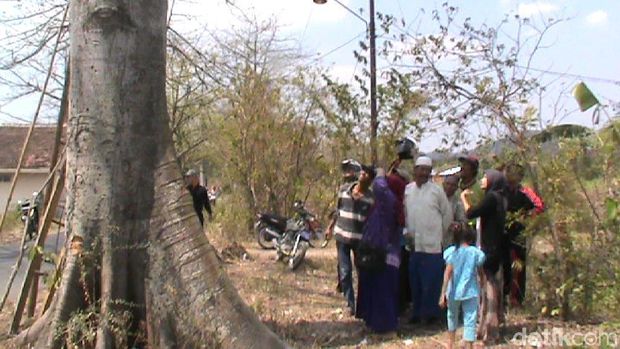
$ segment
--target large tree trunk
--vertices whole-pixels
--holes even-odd
[[[71,114],[68,141],[68,228],[70,248],[60,287],[50,310],[30,328],[16,338],[13,344],[35,343],[37,347],[61,347],[74,332],[66,325],[78,311],[92,311],[95,315],[81,320],[95,325],[96,340],[82,340],[77,346],[95,346],[99,348],[125,347],[146,337],[151,348],[276,348],[285,346],[245,305],[228,279],[198,223],[176,161],[166,113],[165,82],[165,62],[166,0],[71,0]]]

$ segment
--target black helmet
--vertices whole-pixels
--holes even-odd
[[[342,172],[345,172],[352,171],[356,173],[361,172],[362,168],[361,164],[357,161],[353,159],[346,159],[341,162],[341,168]]]
[[[415,150],[415,142],[411,139],[407,137],[401,139],[396,142],[396,149],[399,159],[403,160],[404,159],[413,159]]]

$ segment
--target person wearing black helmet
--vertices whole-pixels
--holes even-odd
[[[344,183],[350,183],[354,182],[358,180],[358,175],[362,169],[362,165],[354,159],[348,159],[341,162],[342,179]]]
[[[187,186],[186,187],[190,193],[192,197],[193,203],[194,208],[199,219],[201,226],[204,226],[204,217],[202,211],[203,209],[206,210],[209,216],[209,219],[212,219],[212,211],[209,199],[208,190],[204,186],[200,185],[198,174],[195,170],[191,169],[187,171],[184,177]]]
[[[327,232],[328,236],[335,235],[338,255],[338,272],[340,289],[346,299],[351,315],[355,315],[355,299],[352,276],[353,268],[351,253],[355,251],[362,237],[363,229],[374,202],[370,188],[375,175],[374,168],[360,165],[352,160],[341,166],[345,178],[351,178],[351,174],[359,165],[360,173],[358,181],[342,184],[338,194],[337,213]]]

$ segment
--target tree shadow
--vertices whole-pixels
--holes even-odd
[[[331,321],[327,320],[309,321],[302,320],[294,323],[284,324],[273,321],[265,321],[266,325],[293,346],[306,348],[315,347],[328,348],[344,346],[358,346],[367,344],[380,345],[384,343],[409,339],[423,340],[428,343],[433,343],[435,347],[441,347],[441,342],[431,338],[443,333],[447,330],[444,324],[422,325],[412,325],[401,319],[401,324],[394,335],[386,335],[376,334],[366,328],[362,320],[351,318],[349,320]]]
[[[345,321],[306,321],[302,320],[295,323],[285,324],[278,323],[274,321],[269,321],[265,324],[273,330],[273,331],[295,347],[303,348],[320,347],[330,347],[349,346],[356,345],[363,341],[367,332],[364,328],[363,323],[352,318],[351,320]]]

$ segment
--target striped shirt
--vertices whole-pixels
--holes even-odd
[[[374,200],[370,191],[368,191],[359,199],[355,200],[352,196],[352,191],[357,183],[349,183],[342,186],[339,191],[338,198],[338,215],[334,229],[334,233],[336,240],[345,243],[353,243],[358,241],[362,238],[363,230],[366,220],[374,203]]]

